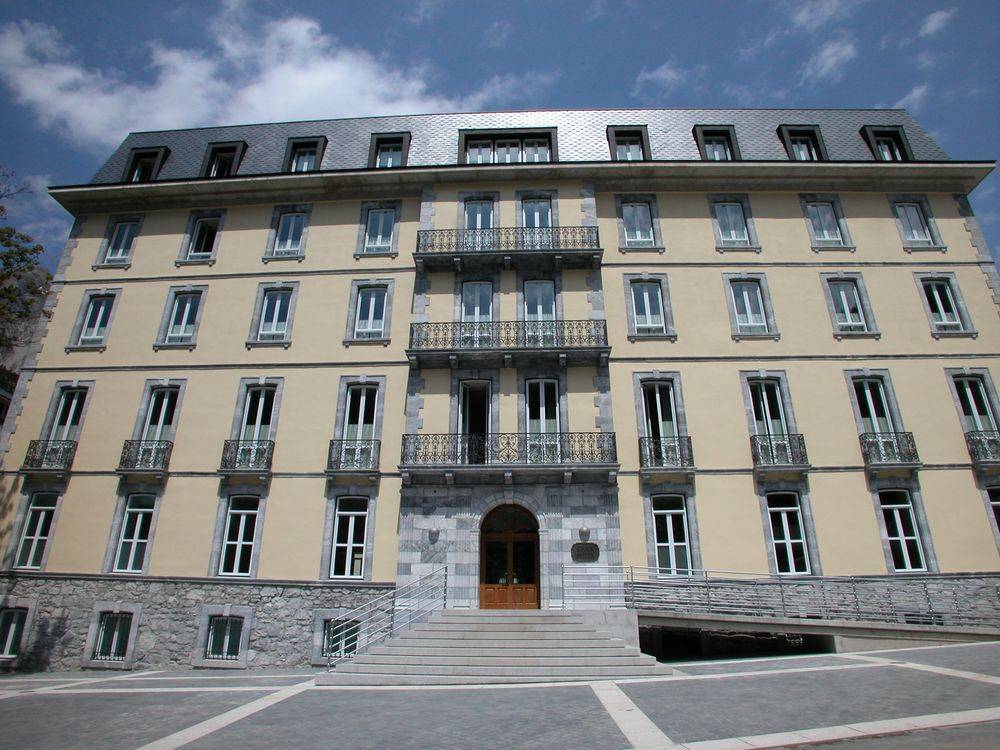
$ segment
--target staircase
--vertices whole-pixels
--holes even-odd
[[[672,670],[640,652],[638,648],[587,625],[579,614],[560,610],[439,610],[425,622],[419,623],[350,660],[339,663],[333,671],[317,677],[317,685],[407,685],[550,682],[669,675]]]

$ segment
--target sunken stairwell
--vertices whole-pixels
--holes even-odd
[[[331,672],[317,678],[317,683],[327,685],[398,685],[520,683],[606,679],[669,675],[671,670],[626,642],[594,629],[579,614],[558,610],[443,610],[433,614],[427,622],[418,624],[351,660],[342,662]]]

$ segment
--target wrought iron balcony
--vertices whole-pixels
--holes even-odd
[[[219,472],[226,475],[255,475],[263,477],[270,474],[274,445],[274,441],[250,441],[228,440],[224,444],[224,448]]]
[[[694,465],[692,445],[690,435],[667,437],[639,437],[639,445],[640,465],[644,474],[671,473],[692,473]]]
[[[1000,470],[1000,431],[968,431],[966,435],[967,446],[975,468],[981,471],[988,470]]]
[[[473,357],[477,366],[514,366],[515,360],[524,359],[550,358],[561,365],[572,364],[605,364],[610,351],[605,320],[556,320],[552,321],[505,321],[411,324],[410,339],[407,355],[414,367],[457,366],[464,356]]]
[[[602,476],[605,481],[617,471],[617,456],[614,432],[606,432],[537,434],[515,433],[469,434],[403,434],[400,466],[406,481],[419,474],[444,474],[445,481],[452,482],[459,478],[474,482],[492,482],[497,480],[497,471],[501,472],[505,482],[512,483],[517,475],[535,478],[542,474],[553,474],[570,483],[574,477],[584,479],[595,474]]]
[[[150,441],[128,440],[124,442],[118,469],[119,474],[143,474],[162,475],[168,468],[174,442],[164,440]]]
[[[331,440],[329,445],[327,473],[332,475],[361,473],[368,474],[378,471],[379,465],[380,440]]]
[[[72,465],[78,443],[72,440],[56,441],[32,440],[29,444],[22,467],[23,472],[31,474],[47,474],[62,475],[69,471]]]
[[[539,259],[548,258],[558,264],[586,266],[599,264],[602,252],[597,227],[564,226],[547,228],[512,227],[487,229],[418,230],[416,251],[414,255],[417,264],[429,268],[459,267],[463,264],[488,265],[499,261],[508,265],[512,260]]]
[[[864,433],[859,436],[861,448],[866,466],[870,469],[914,469],[919,466],[920,461],[911,432],[880,432],[878,433]]]
[[[802,473],[808,470],[809,464],[803,434],[787,434],[783,435],[751,435],[751,449],[756,472],[759,477],[771,474]]]

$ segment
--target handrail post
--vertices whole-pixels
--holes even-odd
[[[784,593],[783,586],[783,582],[781,576],[777,576],[777,580],[778,584],[780,600],[781,604],[781,611],[783,616],[787,618],[788,614]]]
[[[561,593],[560,598],[562,606],[562,609],[567,609],[566,602],[566,595],[565,572],[566,565],[562,564],[560,569],[561,577],[560,583],[561,589]]]
[[[447,564],[444,568],[443,577],[444,580],[443,584],[442,605],[442,609],[446,609],[447,607],[448,574],[448,569]]]
[[[857,582],[855,577],[851,575],[852,590],[855,604],[856,612],[856,616],[858,621],[862,620],[860,602],[857,590]]]

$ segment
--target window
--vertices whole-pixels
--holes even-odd
[[[81,388],[65,388],[61,391],[55,417],[50,427],[48,437],[49,442],[75,441],[77,438],[87,393],[87,389]]]
[[[714,210],[722,245],[747,246],[751,245],[743,204],[739,202],[715,202]]]
[[[218,144],[210,144],[207,150],[202,172],[203,176],[211,178],[216,178],[232,176],[236,174],[246,146],[245,142],[237,142]]]
[[[347,404],[344,424],[341,463],[341,468],[371,468],[374,455],[375,426],[378,401],[378,387],[373,385],[354,385],[347,388]]]
[[[857,282],[852,279],[828,279],[828,286],[834,317],[835,326],[838,333],[859,333],[868,332],[869,328],[863,308]]]
[[[997,528],[1000,529],[1000,487],[991,487],[987,489],[989,503],[991,508],[996,522]],[[2,630],[0,630],[0,636],[2,636]]]
[[[749,385],[754,422],[755,435],[781,440],[788,435],[783,400],[779,381],[775,379],[755,379],[749,381]]]
[[[651,206],[646,202],[625,202],[621,207],[625,238],[626,247],[651,247],[655,246]]]
[[[133,246],[139,230],[139,221],[120,221],[113,224],[103,263],[114,264],[126,263],[130,258]]]
[[[554,464],[560,462],[560,426],[558,381],[550,379],[534,379],[525,382],[526,396],[525,404],[527,431],[527,462],[537,464]]]
[[[385,337],[384,326],[386,299],[386,289],[382,287],[365,287],[358,290],[354,335],[355,339],[380,339]]]
[[[214,254],[215,243],[219,231],[220,217],[206,217],[195,220],[187,255],[187,260],[201,260],[209,258]]]
[[[493,200],[466,200],[464,204],[465,229],[470,230],[487,230],[493,228]]]
[[[306,223],[306,213],[282,213],[279,219],[272,255],[277,256],[291,256],[300,255],[302,238]]]
[[[251,576],[254,555],[255,537],[259,508],[259,498],[246,496],[233,496],[229,500],[225,521],[224,536],[219,568],[219,575]]]
[[[778,127],[778,135],[785,148],[790,160],[799,161],[827,161],[827,154],[819,127],[811,125],[783,125]]]
[[[115,299],[114,295],[95,295],[90,297],[86,308],[76,345],[81,346],[102,346],[105,341]]]
[[[524,247],[531,249],[544,249],[553,247],[552,217],[553,219],[552,201],[548,198],[524,198],[521,203],[521,215]]]
[[[239,439],[244,442],[256,443],[270,440],[276,390],[273,385],[247,387],[242,422]]]
[[[731,281],[730,288],[735,311],[736,331],[742,335],[765,334],[769,333],[760,281],[755,280],[744,280],[740,281]]]
[[[913,156],[903,129],[899,127],[879,127],[865,126],[861,131],[862,136],[871,150],[876,160],[887,162],[913,161]]]
[[[263,297],[262,312],[258,329],[257,336],[259,341],[281,341],[287,338],[290,306],[292,291],[287,289],[273,289],[265,291]]]
[[[327,619],[323,624],[322,657],[326,658],[347,656],[356,653],[360,628],[360,622],[353,620]]]
[[[132,151],[124,174],[123,181],[132,183],[147,182],[156,179],[169,154],[169,150],[165,147],[138,149]]]
[[[393,168],[402,166],[403,148],[402,140],[392,141],[387,140],[378,142],[376,164],[376,168]]]
[[[800,161],[814,161],[818,160],[816,148],[812,139],[806,136],[792,136],[791,143],[793,158]]]
[[[469,141],[467,145],[466,159],[468,164],[485,164],[492,163],[493,159],[493,145],[492,141],[477,140],[473,141]]]
[[[642,138],[638,132],[621,132],[615,135],[615,159],[619,161],[640,161],[644,159]]]
[[[901,224],[905,241],[909,244],[932,244],[932,238],[926,218],[921,204],[915,203],[897,202],[895,206],[897,217]]]
[[[102,661],[124,661],[128,648],[133,615],[127,612],[102,612],[99,617],[98,629],[92,659]]]
[[[926,570],[921,542],[917,527],[910,494],[905,490],[883,490],[878,493],[879,503],[893,565],[895,571],[921,571]]]
[[[284,164],[286,172],[309,172],[319,170],[327,141],[325,137],[290,138],[287,144]]]
[[[685,498],[681,496],[654,496],[651,501],[652,505],[657,566],[659,574],[684,575],[691,573],[691,555],[689,543],[689,532]]]
[[[15,658],[19,656],[21,643],[28,612],[26,608],[5,608],[0,610],[0,658]]]
[[[705,155],[705,160],[718,161],[727,161],[732,160],[732,156],[727,138],[720,136],[707,136],[704,141]]]
[[[114,568],[114,572],[140,573],[143,571],[149,541],[155,503],[155,496],[142,494],[129,496],[126,503]]]
[[[395,208],[368,209],[364,248],[364,253],[388,253],[392,251],[393,241],[393,234],[396,216]]]
[[[166,331],[163,342],[169,344],[186,344],[194,342],[199,309],[201,302],[202,292],[187,292],[175,294]]]
[[[719,161],[740,160],[740,155],[734,126],[695,126],[694,134],[701,158],[710,161]]]
[[[496,345],[491,325],[492,319],[492,283],[488,281],[462,282],[461,331],[461,343],[463,348],[488,348]]]
[[[799,498],[795,493],[777,493],[766,496],[766,502],[774,554],[776,572],[780,574],[810,574],[810,569],[804,527]]]
[[[963,426],[966,432],[997,432],[997,424],[992,405],[983,378],[979,376],[964,376],[954,376],[953,380],[961,409]]]
[[[855,378],[853,382],[855,397],[864,433],[894,433],[895,428],[883,384],[882,378]]]
[[[208,626],[208,633],[205,651],[205,658],[209,660],[219,660],[234,661],[240,658],[243,624],[243,618],[235,616],[210,616]]]
[[[922,281],[922,287],[931,319],[932,329],[936,332],[962,332],[965,328],[955,297],[954,291],[950,279],[943,279],[927,278]]]
[[[632,302],[636,335],[653,335],[666,333],[661,284],[657,282],[631,282]]]
[[[466,133],[460,134],[460,163],[473,164],[498,164],[547,162],[552,161],[552,143],[554,139],[554,131],[540,133],[514,133],[493,135]]]
[[[20,568],[41,569],[47,544],[49,539],[57,505],[57,497],[55,493],[42,492],[33,495],[29,504],[23,528],[22,535],[14,567]]]
[[[807,216],[812,226],[814,239],[819,243],[844,244],[836,212],[832,203],[826,202],[813,202],[805,204]]]
[[[330,577],[360,578],[364,577],[364,567],[368,502],[366,498],[345,498],[338,498],[335,515]]]
[[[531,347],[548,347],[556,345],[556,291],[555,282],[550,280],[525,280],[523,287],[525,332],[524,337],[524,345]]]
[[[551,157],[550,148],[548,140],[535,138],[536,139],[525,139],[523,142],[522,161],[530,163],[551,162]]]

